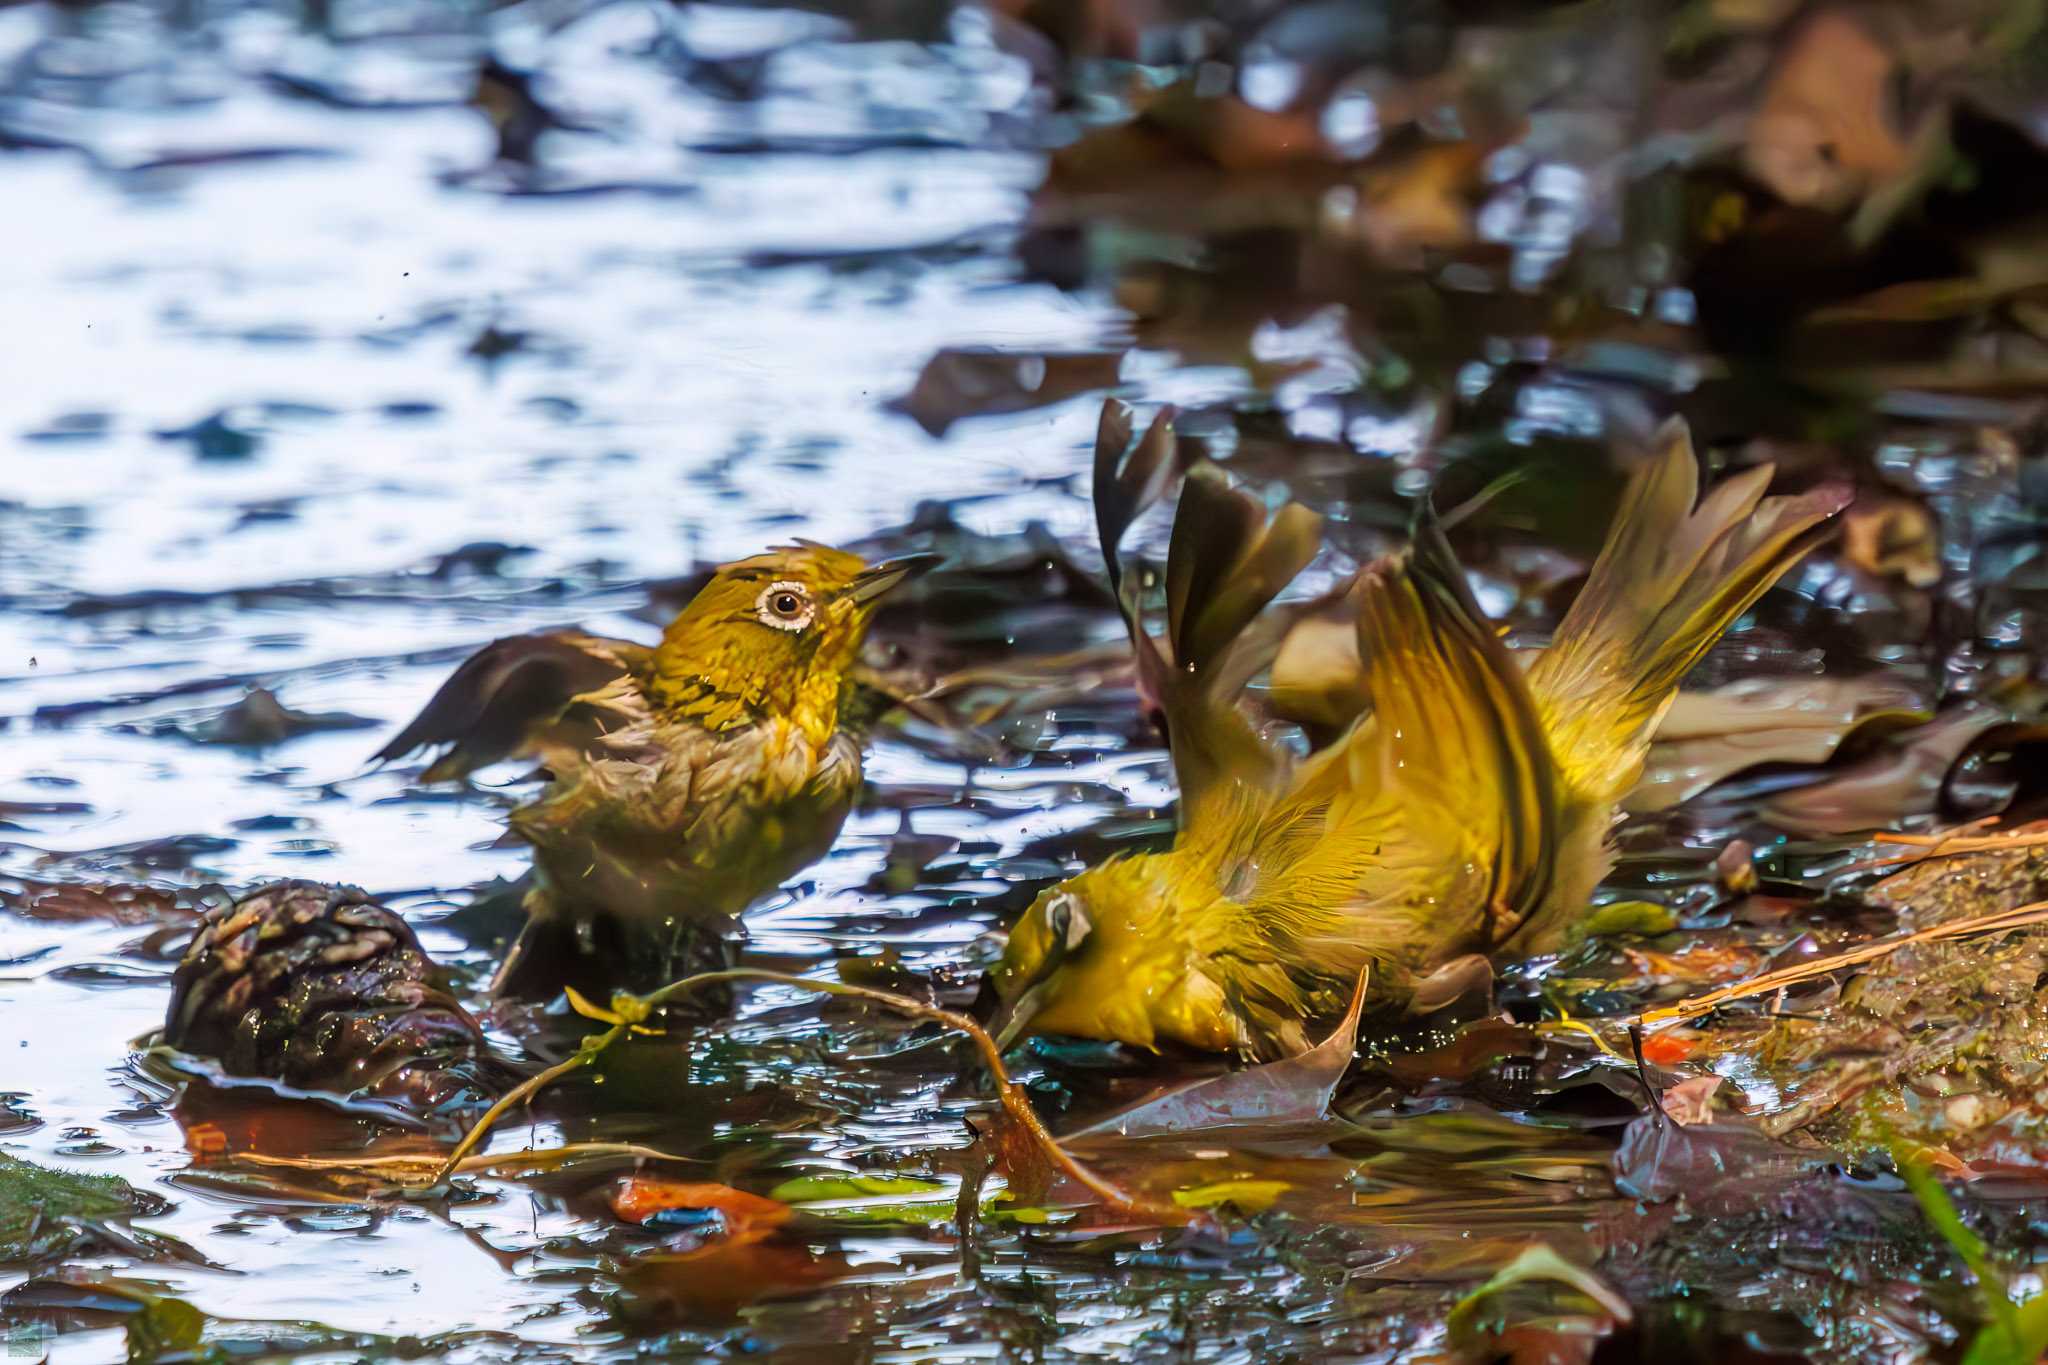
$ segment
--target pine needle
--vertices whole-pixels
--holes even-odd
[[[1891,857],[1876,859],[1855,865],[1854,871],[1913,864],[1928,860],[1977,853],[1994,853],[2048,845],[2048,828],[2037,824],[1991,834],[1971,834],[1997,818],[1987,817],[1939,834],[1927,835],[1881,832],[1871,836],[1874,843],[1907,847],[1913,851]]]
[[[1765,994],[1823,976],[1840,969],[1878,960],[1912,945],[2012,930],[2048,921],[2048,900],[1998,912],[1954,921],[1873,941],[1831,956],[1795,965],[1639,1014],[1633,1021],[1640,1026],[1704,1016],[1730,1002]]]

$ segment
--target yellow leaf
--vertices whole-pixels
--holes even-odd
[[[1227,1205],[1245,1213],[1257,1213],[1266,1210],[1284,1193],[1292,1187],[1288,1182],[1272,1180],[1240,1179],[1210,1183],[1174,1191],[1172,1196],[1175,1204],[1189,1208],[1213,1208]]]
[[[616,1025],[627,1022],[620,1014],[594,1004],[572,986],[565,986],[564,990],[569,1003],[574,1010],[585,1017],[601,1022]]]

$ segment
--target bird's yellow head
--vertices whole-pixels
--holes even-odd
[[[1149,1048],[1163,1040],[1207,1051],[1228,1050],[1242,1041],[1234,1010],[1228,1006],[1210,955],[1199,942],[1202,909],[1218,901],[1214,887],[1187,875],[1187,863],[1170,855],[1150,854],[1115,859],[1085,871],[1043,892],[1011,931],[1003,959],[989,975],[999,1006],[992,1030],[1003,1047],[1030,1033],[1122,1041]]]
[[[875,610],[888,592],[937,563],[935,555],[907,556],[870,565],[852,553],[809,541],[723,565],[668,627],[654,657],[649,695],[665,711],[720,731],[775,717],[792,721],[820,744],[836,729],[842,696]]]

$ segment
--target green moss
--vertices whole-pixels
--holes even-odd
[[[154,1211],[156,1201],[138,1192],[118,1177],[85,1174],[53,1169],[0,1153],[0,1262],[28,1261],[64,1254],[89,1236],[92,1226],[110,1220]]]

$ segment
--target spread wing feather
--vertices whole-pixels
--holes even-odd
[[[1534,703],[1522,674],[1475,604],[1440,530],[1425,521],[1412,547],[1363,571],[1353,589],[1371,710],[1342,740],[1309,760],[1297,785],[1260,828],[1261,874],[1244,907],[1257,933],[1292,944],[1294,960],[1321,961],[1343,976],[1368,959],[1378,962],[1385,985],[1457,951],[1484,950],[1498,943],[1543,902],[1555,871],[1559,786]]]
[[[642,645],[567,631],[506,637],[491,643],[465,661],[436,692],[419,714],[372,757],[376,762],[392,761],[420,748],[442,747],[447,750],[422,774],[427,781],[451,780],[507,758],[533,756],[548,739],[547,732],[577,696],[600,689],[644,667],[649,651]]]

